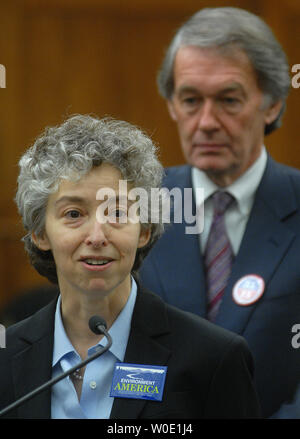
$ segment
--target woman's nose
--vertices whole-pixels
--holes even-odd
[[[101,223],[95,219],[91,224],[86,238],[85,241],[86,244],[95,248],[99,248],[100,247],[105,246],[109,243],[108,242],[106,235],[106,225]]]

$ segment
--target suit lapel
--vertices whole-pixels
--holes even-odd
[[[152,261],[155,266],[165,293],[164,300],[168,303],[175,303],[180,308],[205,316],[206,312],[206,301],[205,294],[202,293],[205,283],[205,277],[202,256],[200,250],[199,234],[186,234],[186,227],[192,226],[185,222],[183,209],[184,205],[191,209],[190,215],[196,210],[194,196],[189,200],[183,195],[186,188],[192,188],[191,173],[191,169],[188,165],[177,168],[178,175],[173,176],[171,180],[166,179],[166,185],[170,190],[176,185],[182,192],[182,222],[167,225],[165,233],[162,239],[157,242],[151,253],[152,257]],[[188,294],[185,293],[188,285]],[[165,254],[165,258],[160,256]]]
[[[131,330],[124,360],[125,363],[129,363],[149,365],[166,365],[171,352],[169,348],[162,345],[160,341],[160,337],[169,332],[168,322],[165,310],[165,306],[161,300],[152,294],[139,288],[137,299],[132,319]],[[147,401],[141,399],[119,398],[115,398],[110,417],[113,419],[133,419],[138,418]]]
[[[202,257],[200,252],[199,235],[189,235],[185,234],[185,223],[181,224],[172,224],[166,233],[161,246],[159,242],[156,245],[155,252],[152,253],[152,261],[156,268],[159,278],[164,290],[164,299],[168,304],[176,303],[176,306],[191,312],[196,312],[203,317],[206,312],[206,304],[205,295],[201,293],[205,284],[205,280]],[[160,249],[162,254],[168,253],[162,258],[156,258],[155,255],[160,253]],[[186,291],[188,285],[188,295]]]
[[[249,306],[241,306],[235,303],[232,298],[232,291],[236,282],[242,277],[249,274],[255,274],[260,276],[264,279],[265,285],[264,295],[271,296],[272,292],[267,289],[269,281],[289,248],[295,236],[293,232],[285,226],[284,219],[297,210],[295,196],[288,176],[278,169],[278,165],[269,158],[265,173],[258,189],[253,207],[240,248],[233,267],[231,276],[216,320],[217,324],[238,333],[242,334],[245,327],[250,317],[261,299]],[[276,184],[274,189],[274,180]]]
[[[53,332],[54,316],[56,301],[53,302],[30,318],[29,322],[24,328],[21,340],[22,348],[12,359],[12,370],[16,400],[28,393],[47,381],[51,378],[51,371],[53,344]],[[50,418],[51,410],[51,388],[20,406],[17,410],[19,418]]]

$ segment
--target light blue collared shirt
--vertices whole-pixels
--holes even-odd
[[[85,370],[80,401],[79,400],[72,381],[69,376],[59,382],[52,387],[51,406],[51,419],[109,419],[114,398],[109,396],[115,364],[117,362],[123,362],[130,331],[132,315],[136,299],[137,291],[137,285],[132,277],[132,286],[130,294],[125,306],[109,330],[113,343],[108,351],[88,364]],[[55,315],[54,344],[52,368],[52,376],[54,377],[72,367],[82,360],[71,343],[65,331],[62,321],[60,307],[61,303],[61,299],[59,296]],[[99,344],[104,347],[107,342],[104,337],[97,345],[92,347],[88,350],[88,355],[92,355]]]
[[[256,191],[259,185],[266,167],[267,161],[267,153],[265,147],[263,147],[260,155],[257,159],[247,171],[231,184],[225,188],[221,188],[221,190],[225,190],[235,197],[236,203],[229,207],[225,214],[225,223],[228,237],[235,255],[237,254],[242,240],[254,201]],[[201,252],[204,253],[213,217],[213,208],[212,201],[210,197],[214,192],[220,189],[214,182],[208,178],[206,174],[198,169],[192,167],[192,180],[193,188],[199,187],[204,188],[204,228],[200,236],[200,244]],[[196,204],[198,207],[203,201],[202,199],[197,200],[197,193],[195,190]]]

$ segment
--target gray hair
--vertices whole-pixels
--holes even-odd
[[[160,188],[163,175],[163,168],[157,158],[157,150],[151,139],[138,128],[126,122],[108,118],[100,119],[86,115],[76,115],[71,117],[59,126],[46,128],[44,132],[38,137],[33,146],[26,151],[19,161],[20,173],[18,179],[18,187],[15,199],[27,233],[23,240],[31,262],[38,272],[54,283],[58,283],[55,263],[51,251],[41,251],[34,243],[31,236],[33,232],[38,236],[44,231],[46,209],[49,196],[56,192],[62,179],[73,180],[77,181],[85,175],[94,167],[106,163],[110,164],[120,170],[123,178],[137,187],[143,187],[149,195],[152,187]],[[146,255],[163,232],[162,220],[155,223],[144,223],[140,226],[146,228],[151,227],[151,238],[146,246],[137,250],[132,273],[136,273]]]
[[[176,54],[180,47],[190,46],[215,48],[225,51],[237,47],[243,50],[247,55],[257,74],[258,84],[265,96],[267,103],[283,101],[281,112],[275,121],[265,127],[265,134],[268,134],[280,126],[285,107],[285,103],[290,87],[289,67],[285,53],[269,27],[261,18],[243,9],[231,7],[205,8],[196,13],[178,29],[166,52],[161,68],[158,74],[158,85],[161,95],[167,99],[171,99],[174,89],[173,67]]]

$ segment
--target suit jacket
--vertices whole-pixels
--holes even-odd
[[[292,326],[300,320],[300,172],[296,170],[277,163],[268,157],[267,165],[261,182],[257,190],[254,203],[238,253],[235,259],[230,277],[215,324],[242,335],[247,341],[254,357],[256,384],[262,407],[263,417],[270,417],[281,405],[292,397],[300,377],[300,354],[291,346]],[[140,273],[143,284],[157,293],[168,303],[201,316],[206,317],[206,295],[204,266],[199,244],[199,235],[185,234],[186,223],[171,224],[145,260]],[[265,283],[264,295],[250,306],[239,306],[232,298],[232,291],[235,284],[239,279],[248,274],[256,274],[262,277]],[[192,187],[190,166],[185,165],[168,169],[163,186],[170,189]]]
[[[259,406],[256,393],[252,383],[252,358],[246,343],[243,338],[215,326],[204,320],[164,304],[158,296],[139,288],[132,319],[131,330],[125,356],[124,362],[131,363],[168,366],[162,402],[134,399],[115,398],[111,413],[111,418],[232,418],[257,417],[259,413]],[[51,369],[53,349],[55,301],[27,319],[8,328],[6,348],[0,351],[0,405],[1,409],[51,378]],[[51,389],[40,394],[6,416],[15,418],[51,418]]]
[[[272,416],[272,419],[300,419],[300,383],[296,391],[295,396],[292,402],[287,404],[283,404],[279,410]]]

